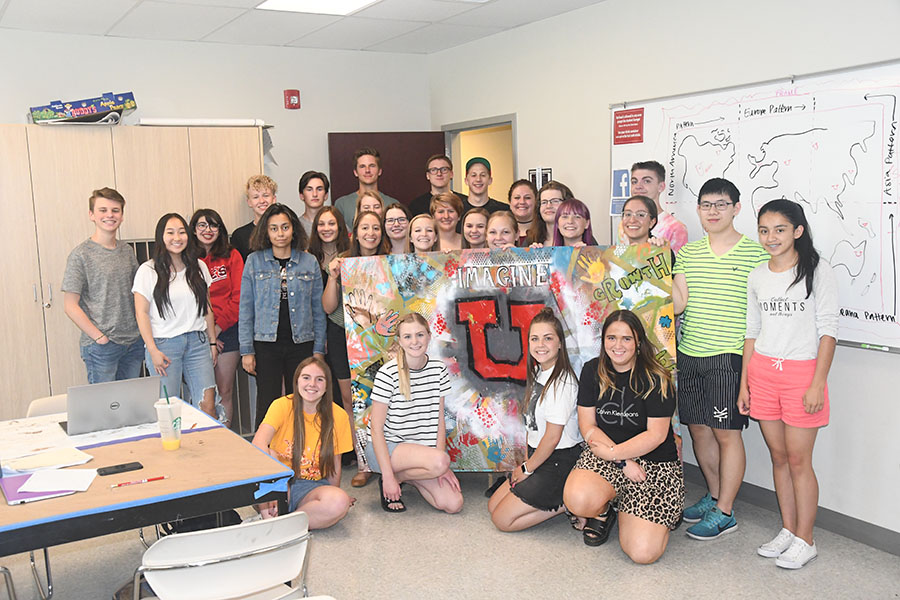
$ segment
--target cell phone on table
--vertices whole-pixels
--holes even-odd
[[[105,476],[142,469],[143,465],[139,462],[131,462],[105,467],[97,468],[97,474],[101,476]]]

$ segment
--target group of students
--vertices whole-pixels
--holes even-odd
[[[527,458],[493,494],[487,506],[494,524],[503,531],[521,530],[565,512],[588,546],[603,544],[617,520],[621,547],[637,563],[652,563],[664,553],[670,531],[686,520],[691,538],[710,540],[738,529],[732,506],[743,476],[745,459],[741,433],[749,416],[758,420],[770,451],[783,529],[757,550],[784,568],[800,568],[817,555],[812,535],[819,492],[810,460],[818,428],[828,423],[827,379],[837,334],[837,290],[831,267],[816,252],[802,206],[787,200],[772,200],[758,212],[759,244],[736,231],[732,223],[741,208],[739,190],[727,179],[709,179],[698,194],[697,213],[707,236],[688,244],[686,226],[664,210],[658,200],[665,187],[665,169],[651,160],[632,166],[632,197],[623,205],[619,243],[668,245],[676,253],[672,294],[676,313],[684,313],[678,344],[678,394],[671,374],[659,364],[640,319],[628,310],[616,311],[603,322],[600,355],[585,364],[578,378],[571,367],[560,322],[549,307],[536,315],[528,332],[528,379],[521,409],[527,433]],[[369,147],[353,156],[359,190],[327,205],[329,182],[326,174],[310,170],[300,178],[299,193],[306,209],[300,216],[276,199],[277,184],[263,174],[249,179],[246,192],[255,219],[230,236],[216,211],[199,209],[187,223],[179,214],[165,214],[157,223],[153,258],[139,266],[130,248],[116,239],[126,200],[110,187],[93,192],[88,206],[96,232],[70,254],[64,282],[66,312],[82,331],[82,352],[90,383],[138,376],[142,356],[149,371],[161,374],[166,390],[180,390],[183,376],[192,399],[205,411],[229,422],[236,365],[257,376],[258,396],[254,443],[294,469],[289,508],[309,513],[311,528],[328,527],[345,516],[354,500],[340,488],[341,455],[353,450],[355,438],[340,275],[343,258],[439,250],[594,245],[589,210],[562,183],[550,182],[537,191],[530,181],[518,180],[509,189],[509,206],[489,198],[490,162],[477,156],[465,165],[469,197],[451,191],[452,162],[444,155],[430,157],[424,166],[432,189],[406,206],[377,191],[381,156]],[[451,514],[462,510],[463,498],[447,454],[443,399],[450,389],[447,367],[427,353],[431,336],[426,319],[411,312],[397,322],[392,358],[377,371],[371,395],[372,413],[364,441],[367,463],[379,476],[382,509],[405,512],[401,485],[412,484],[433,507]],[[683,475],[670,423],[677,406],[709,490],[698,502],[685,508]],[[370,473],[357,472],[352,485],[365,485]],[[275,504],[258,507],[265,517],[277,513]]]

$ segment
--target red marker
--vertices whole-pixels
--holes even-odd
[[[168,474],[163,476],[153,477],[135,481],[125,482],[114,484],[110,486],[111,489],[133,485],[168,479],[169,478]]]

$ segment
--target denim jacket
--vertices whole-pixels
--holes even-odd
[[[242,274],[239,321],[240,355],[255,354],[253,341],[274,342],[277,336],[281,290],[281,268],[278,260],[274,257],[272,248],[249,254]],[[294,343],[314,342],[314,353],[324,353],[326,333],[326,316],[321,303],[323,286],[318,263],[310,254],[294,249],[287,265],[287,286],[292,335]]]

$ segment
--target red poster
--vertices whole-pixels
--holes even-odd
[[[634,143],[643,143],[644,108],[638,108],[636,109],[620,110],[614,112],[613,136],[613,145],[629,144]]]

